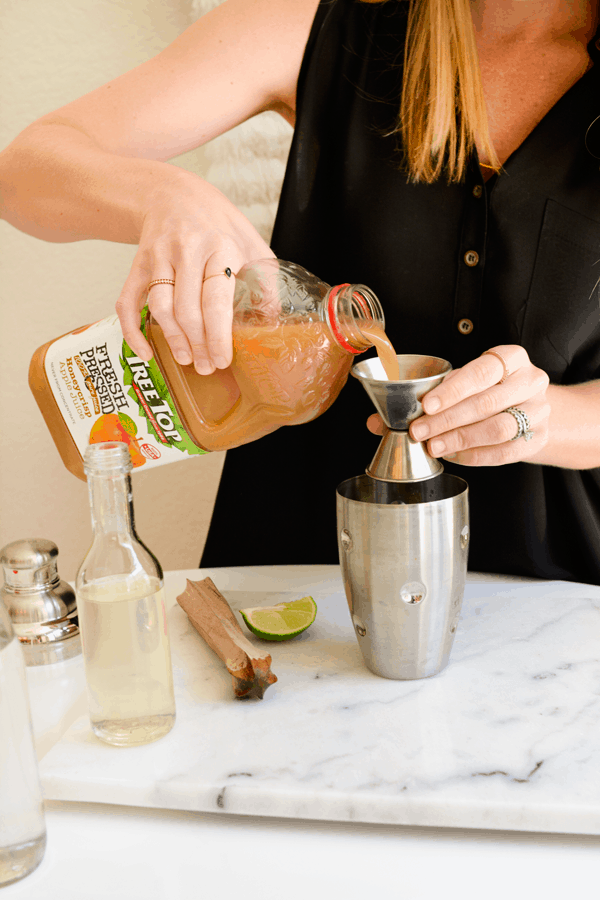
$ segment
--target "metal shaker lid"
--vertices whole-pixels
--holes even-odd
[[[23,540],[17,540],[5,546],[0,553],[0,564],[5,565],[13,565],[17,568],[38,568],[57,558],[58,554],[58,546],[52,541],[41,538],[34,538]]]
[[[15,541],[5,546],[0,553],[0,563],[4,570],[5,583],[11,587],[22,588],[30,587],[35,590],[59,580],[57,569],[58,546],[48,539],[34,538]]]
[[[76,610],[76,596],[69,584],[60,579],[57,568],[58,548],[54,542],[44,539],[35,538],[15,541],[0,550],[0,564],[3,569],[5,582],[0,592],[1,597],[12,620],[15,632],[22,643],[30,645],[47,644],[78,636],[79,632]]]

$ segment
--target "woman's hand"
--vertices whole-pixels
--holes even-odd
[[[220,191],[198,178],[183,172],[181,180],[162,185],[151,198],[133,265],[116,306],[125,339],[140,358],[151,359],[152,350],[140,331],[140,313],[146,301],[154,318],[160,326],[176,360],[183,365],[193,363],[198,374],[209,374],[217,368],[226,368],[232,360],[232,304],[235,286],[235,273],[248,262],[275,255],[251,224]],[[176,284],[157,284],[148,291],[149,283],[157,279],[172,279]],[[230,269],[231,277],[224,273]]]
[[[547,397],[549,379],[546,373],[532,364],[524,348],[516,345],[502,345],[493,348],[461,368],[451,372],[440,385],[427,394],[423,401],[424,415],[411,423],[409,433],[414,440],[427,442],[427,450],[432,457],[441,457],[465,466],[493,466],[527,460],[537,455],[548,441],[550,406]],[[505,410],[510,407],[522,410],[528,418],[532,438],[513,440],[520,430],[517,418]],[[369,417],[367,425],[373,433],[382,433],[383,424],[379,415]]]

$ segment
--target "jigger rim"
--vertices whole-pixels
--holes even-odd
[[[415,361],[420,360],[437,361],[443,364],[439,372],[414,378],[402,378],[391,382],[385,378],[380,378],[371,376],[363,371],[373,363],[381,363],[378,357],[374,357],[355,363],[351,369],[351,374],[356,378],[362,381],[383,382],[390,384],[409,384],[424,383],[430,380],[438,379],[442,376],[447,375],[453,368],[452,364],[447,360],[436,356],[432,356],[425,354],[396,354],[398,360],[411,360]]]

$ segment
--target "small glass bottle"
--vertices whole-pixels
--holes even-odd
[[[129,746],[147,743],[158,739],[170,731],[175,721],[175,706],[162,570],[156,558],[141,542],[135,533],[131,481],[132,461],[125,442],[105,442],[89,446],[85,452],[84,465],[88,483],[94,536],[92,545],[78,572],[76,590],[92,730],[102,740],[115,746]]]
[[[46,843],[45,818],[34,743],[22,647],[13,630],[11,620],[5,607],[0,599],[0,887],[22,878],[35,869],[43,859]]]

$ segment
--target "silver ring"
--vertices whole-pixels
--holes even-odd
[[[510,414],[516,419],[518,426],[518,430],[516,435],[510,440],[514,441],[522,437],[527,441],[531,440],[535,434],[531,430],[529,417],[522,409],[514,407],[509,407],[504,411]]]

